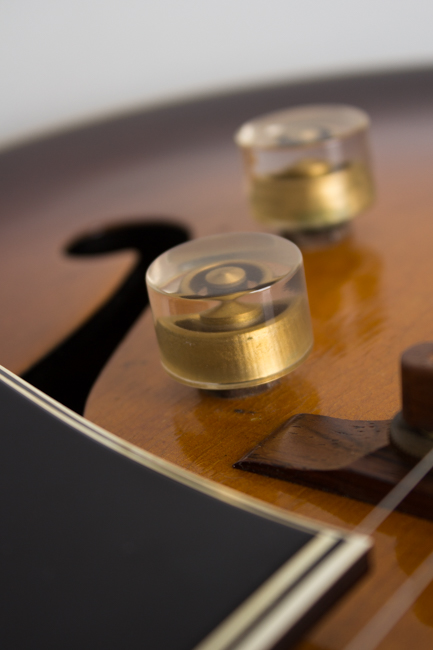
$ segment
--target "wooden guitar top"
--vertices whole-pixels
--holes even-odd
[[[61,254],[66,243],[81,232],[105,225],[163,215],[189,230],[192,237],[232,231],[261,230],[250,218],[243,190],[241,161],[231,136],[242,121],[266,111],[313,102],[351,103],[368,111],[372,119],[372,149],[378,197],[373,208],[356,219],[346,240],[328,247],[303,252],[315,340],[313,352],[304,364],[268,391],[244,398],[226,399],[180,385],[168,377],[161,367],[150,311],[145,311],[109,360],[88,397],[85,417],[135,444],[203,476],[299,514],[351,529],[372,509],[364,503],[234,469],[232,465],[294,413],[311,413],[356,420],[387,420],[400,410],[398,366],[400,353],[415,342],[433,339],[433,181],[433,75],[431,71],[333,80],[273,88],[194,102],[136,115],[65,134],[3,154],[0,163],[5,179],[0,196],[2,215],[0,247],[3,280],[0,287],[0,363],[17,373],[23,371],[70,333],[100,306],[134,264],[134,254],[125,252],[97,259],[68,258]],[[394,512],[375,534],[375,566],[369,575],[298,646],[304,650],[341,650],[433,549],[433,523]],[[432,587],[428,587],[379,647],[397,650],[413,645],[427,650],[433,643]]]

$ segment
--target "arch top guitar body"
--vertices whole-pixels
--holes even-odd
[[[433,338],[433,71],[417,71],[275,87],[208,99],[147,112],[77,130],[4,152],[1,156],[0,223],[0,363],[112,433],[187,470],[294,513],[351,530],[372,510],[367,503],[287,481],[238,470],[232,465],[293,416],[302,413],[352,420],[388,421],[400,410],[399,357],[404,348]],[[240,231],[259,231],[263,228],[251,219],[243,190],[241,160],[231,137],[240,124],[253,116],[273,110],[308,103],[340,103],[356,105],[368,112],[372,121],[371,142],[377,197],[373,207],[355,219],[345,240],[303,251],[315,343],[307,362],[264,392],[228,399],[176,383],[161,369],[151,312],[147,309],[143,275],[147,266],[160,252],[189,238]],[[433,522],[395,511],[374,534],[374,564],[369,574],[299,643],[299,650],[342,650],[433,550]],[[425,650],[433,646],[433,587],[428,586],[380,643],[380,649],[402,650],[412,645]]]

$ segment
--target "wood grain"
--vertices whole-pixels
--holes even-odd
[[[171,216],[197,236],[232,231],[260,230],[250,218],[244,196],[240,159],[231,138],[240,123],[262,112],[309,102],[342,102],[360,106],[371,114],[373,151],[378,190],[377,203],[368,213],[357,218],[347,239],[330,247],[305,252],[304,259],[315,337],[315,348],[306,363],[267,392],[238,399],[224,399],[174,383],[161,369],[150,313],[145,313],[107,364],[88,399],[86,417],[139,446],[199,474],[296,513],[351,529],[372,509],[364,503],[298,485],[233,469],[232,464],[293,415],[303,412],[347,419],[388,420],[399,410],[398,358],[402,350],[417,342],[431,339],[433,258],[431,254],[433,190],[433,72],[422,72],[333,80],[253,91],[160,109],[84,129],[2,154],[0,161],[4,182],[0,195],[2,215],[0,247],[4,281],[1,287],[0,362],[15,371],[25,368],[81,322],[113,288],[132,262],[130,258],[69,262],[61,253],[65,241],[96,225],[158,213]],[[432,549],[433,523],[395,512],[375,535],[375,570],[313,630],[299,648],[341,649]],[[409,642],[425,650],[433,645],[430,587],[381,645],[381,650],[407,648]]]
[[[418,461],[403,454],[393,445],[389,443],[390,421],[354,421],[317,415],[299,414],[294,416],[235,463],[235,468],[281,479],[374,504],[378,504],[404,477]],[[431,505],[433,497],[433,473],[429,473],[397,507],[399,511],[432,520],[433,516]]]

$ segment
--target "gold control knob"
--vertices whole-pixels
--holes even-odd
[[[255,233],[236,233],[227,235],[219,235],[191,241],[171,249],[156,259],[148,269],[146,279],[162,364],[169,374],[182,383],[204,389],[227,390],[256,386],[277,379],[297,367],[309,354],[313,341],[301,252],[293,243],[274,235]]]
[[[235,141],[242,150],[247,178],[249,200],[254,217],[259,221],[285,232],[315,231],[338,226],[347,222],[370,206],[375,196],[369,156],[368,139],[369,118],[364,112],[356,108],[340,105],[318,105],[298,107],[262,116],[243,125],[235,135]]]

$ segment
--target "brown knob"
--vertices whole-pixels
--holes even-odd
[[[402,403],[402,412],[404,420],[409,426],[427,431],[433,431],[433,342],[425,342],[409,347],[401,356]]]

